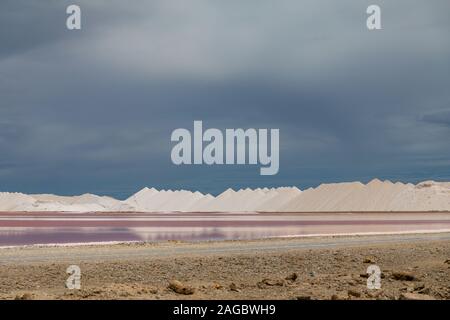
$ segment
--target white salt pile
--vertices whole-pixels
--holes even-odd
[[[29,195],[36,200],[33,204],[34,211],[79,211],[83,212],[110,211],[122,210],[126,211],[127,209],[132,210],[134,208],[125,206],[122,202],[113,198],[104,196],[103,197],[91,194],[86,194],[78,196],[60,196],[49,194],[35,194],[37,195]]]
[[[158,191],[153,188],[145,188],[123,201],[128,205],[134,209],[134,211],[147,212],[185,211],[189,211],[188,208],[194,207],[197,203],[201,203],[213,197],[210,195],[204,195],[199,192],[194,192],[183,190],[177,191],[167,190]]]
[[[258,204],[255,206],[256,211],[267,212],[273,212],[278,211],[284,206],[302,193],[302,191],[295,187],[283,187],[275,189],[271,189],[268,193],[269,196]]]
[[[450,211],[450,183],[444,182],[425,181],[415,185],[411,184],[395,183],[375,179],[365,185],[359,182],[323,184],[316,188],[312,188],[302,191],[295,187],[244,189],[238,190],[228,189],[217,196],[184,190],[158,190],[154,188],[145,188],[123,201],[108,197],[87,194],[71,197],[46,194],[28,195],[20,193],[0,193],[0,211],[41,211],[86,212],[108,211],[115,212],[123,211],[134,212],[283,212],[312,212],[389,211]]]
[[[0,195],[0,211],[33,211],[29,209],[31,209],[36,201],[33,197],[20,193],[16,193],[2,192]]]
[[[104,196],[103,197],[91,194],[86,194],[78,196],[60,196],[48,194],[41,194],[27,195],[20,193],[0,193],[0,211],[51,211],[86,212],[109,211],[135,211],[133,207],[128,206],[122,202],[113,198]]]
[[[328,211],[334,212],[357,211],[450,211],[450,183],[437,182],[431,181],[423,182],[416,185],[411,184],[395,183],[375,179],[365,185],[359,182],[330,184],[322,184],[318,188],[306,190],[286,204],[280,207],[279,211],[287,212]]]

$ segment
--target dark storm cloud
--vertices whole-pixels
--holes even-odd
[[[31,50],[36,47],[43,46],[55,40],[63,34],[63,30],[57,28],[58,24],[61,20],[60,12],[63,7],[54,6],[49,6],[50,2],[40,1],[14,0],[4,0],[0,5],[0,37],[1,41],[0,52],[0,58],[4,58],[15,54],[19,54]]]
[[[69,35],[64,27],[67,16],[65,14],[67,6],[73,4],[87,4],[87,1],[58,0],[31,1],[27,0],[2,0],[0,4],[0,37],[1,41],[0,52],[0,58],[4,58],[12,55],[26,53],[32,50],[47,46],[62,40]],[[89,1],[89,10],[83,14],[83,18],[95,18],[96,24],[87,23],[92,29],[110,24],[114,24],[118,26],[134,18],[139,13],[124,6],[107,6],[113,2],[106,0],[98,0],[94,1]],[[139,4],[140,0],[135,2]]]
[[[228,186],[287,185],[311,186],[326,181],[369,179],[374,176],[411,181],[429,177],[445,179],[450,165],[448,114],[450,74],[449,1],[381,1],[383,30],[370,32],[365,28],[366,9],[370,1],[135,1],[131,4],[124,1],[7,1],[0,2],[0,152],[0,177],[3,189],[38,192],[76,193],[89,191],[124,196],[145,185],[169,188],[197,188],[203,191],[217,192]],[[239,127],[281,128],[281,165],[279,175],[261,178],[256,167],[176,167],[170,163],[170,132],[182,126],[191,129],[193,120],[203,120],[206,127],[229,128]],[[65,7],[74,2],[82,7],[82,31],[65,30]]]
[[[434,124],[442,125],[450,127],[450,109],[446,109],[448,110],[443,110],[437,111],[433,113],[424,115],[422,118],[423,121],[428,122]]]

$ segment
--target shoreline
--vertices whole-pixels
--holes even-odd
[[[261,241],[267,241],[279,239],[315,238],[325,238],[348,237],[380,236],[385,235],[410,235],[450,233],[450,229],[441,229],[439,230],[416,230],[410,231],[388,232],[343,233],[325,234],[313,234],[297,235],[275,236],[265,238],[245,239],[229,239],[217,240],[213,239],[209,240],[191,240],[193,241],[175,240],[147,241],[112,241],[65,243],[32,244],[28,245],[22,245],[0,246],[0,250],[9,249],[34,248],[70,247],[106,246],[123,245],[136,245],[155,244],[168,242],[191,243],[229,242]]]
[[[282,215],[299,214],[299,215],[308,214],[363,214],[437,214],[441,213],[446,214],[450,214],[450,210],[418,210],[416,211],[412,210],[398,211],[394,210],[390,211],[383,210],[379,211],[367,210],[359,210],[351,211],[347,210],[337,211],[280,211],[276,210],[270,211],[252,211],[254,210],[246,211],[107,211],[109,210],[101,211],[54,211],[50,210],[42,211],[0,211],[0,215],[11,214],[54,214],[58,213],[65,214],[137,214],[135,215],[144,214],[154,214],[158,215],[173,214],[189,215],[192,214],[209,214],[228,215],[243,214],[247,215],[252,214],[259,214],[263,215],[268,214],[278,214]]]

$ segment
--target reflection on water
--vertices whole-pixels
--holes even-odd
[[[377,215],[361,214],[342,215],[296,214],[285,215],[275,214],[248,215],[204,214],[200,215],[176,214],[141,214],[137,215],[129,214],[65,214],[61,213],[45,214],[11,214],[0,213],[0,246],[61,243],[78,243],[120,241],[213,240],[240,239],[253,239],[286,236],[296,236],[318,234],[358,233],[379,232],[401,232],[419,230],[433,230],[450,229],[450,216],[441,214],[411,215],[381,214]]]
[[[22,228],[19,230],[4,230],[0,228],[0,246],[20,245],[41,244],[66,243],[102,242],[115,241],[140,241],[141,238],[126,228],[120,229],[116,228],[112,229],[80,228]]]

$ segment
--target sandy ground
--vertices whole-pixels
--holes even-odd
[[[240,241],[195,242],[166,242],[154,244],[123,244],[96,246],[7,248],[0,250],[0,299],[7,299],[399,299],[403,298],[416,299],[450,299],[450,232],[442,234],[305,238]],[[74,263],[81,268],[81,290],[70,290],[65,287],[67,277],[66,268]],[[382,271],[381,289],[367,289],[366,268],[373,264],[378,265]]]

